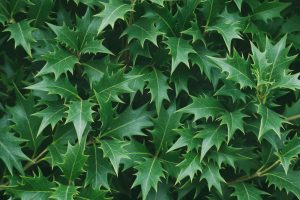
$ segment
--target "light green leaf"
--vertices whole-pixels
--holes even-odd
[[[210,163],[207,164],[207,165],[203,167],[203,171],[200,180],[205,179],[207,180],[209,191],[213,185],[222,195],[222,191],[221,184],[222,182],[225,183],[225,181],[222,177],[219,172],[219,169],[217,165]]]
[[[74,200],[74,196],[78,195],[77,187],[73,185],[64,185],[59,183],[58,186],[59,187],[54,188],[55,191],[53,193],[50,197],[50,198],[58,200]]]
[[[263,200],[261,196],[261,195],[265,195],[269,194],[258,189],[254,186],[250,184],[242,183],[240,183],[233,186],[235,190],[233,194],[232,192],[232,196],[236,196],[238,200]]]

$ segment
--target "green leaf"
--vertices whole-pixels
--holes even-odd
[[[142,17],[130,26],[122,33],[121,37],[125,35],[129,36],[128,37],[128,43],[133,39],[137,39],[140,43],[142,47],[143,49],[144,47],[145,39],[151,42],[157,46],[157,37],[162,34],[161,32],[157,30],[154,24],[156,22],[152,19]]]
[[[79,142],[81,141],[84,130],[85,130],[88,123],[89,122],[93,122],[92,114],[93,112],[91,108],[93,105],[92,103],[87,100],[83,100],[79,101],[72,101],[70,105],[68,106],[69,108],[67,112],[68,112],[68,117],[67,115],[66,123],[71,122],[73,123],[76,131]]]
[[[33,177],[27,176],[22,177],[22,180],[20,184],[15,186],[14,185],[9,187],[8,190],[11,193],[23,200],[35,199],[44,200],[48,200],[53,191],[52,192],[51,188],[55,187],[55,184],[42,175],[40,171],[39,172],[39,176],[34,175]]]
[[[172,74],[180,63],[184,63],[185,65],[189,67],[188,56],[191,53],[196,53],[193,49],[193,48],[189,43],[188,41],[181,38],[169,37],[168,36],[168,40],[164,42],[166,43],[168,47],[167,47],[170,51],[169,53],[172,57],[172,61],[171,72]]]
[[[48,18],[51,11],[53,7],[53,0],[46,0],[42,1],[38,0],[31,0],[33,4],[29,8],[28,17],[29,15],[30,19],[34,20],[33,25],[34,27],[39,26],[41,26]]]
[[[294,137],[294,138],[288,141],[282,150],[276,153],[276,154],[280,159],[282,165],[286,174],[288,174],[289,166],[291,165],[291,161],[297,158],[300,153],[300,138],[296,137]]]
[[[221,34],[225,42],[227,48],[230,53],[231,51],[231,43],[233,39],[242,39],[240,32],[244,29],[244,18],[240,17],[238,13],[228,13],[227,9],[225,9],[219,16],[217,20],[207,27],[207,31],[216,31],[220,34]]]
[[[20,144],[24,142],[25,141],[17,137],[6,128],[1,127],[0,130],[1,141],[0,142],[0,158],[4,163],[12,176],[13,172],[13,168],[17,169],[19,172],[23,174],[24,172],[21,161],[24,160],[30,160],[22,151],[20,145]]]
[[[132,186],[132,188],[136,186],[141,185],[142,193],[142,199],[145,200],[151,188],[153,188],[156,192],[157,190],[157,186],[161,179],[161,177],[164,177],[163,169],[158,159],[154,158],[145,158],[143,162],[140,163],[135,167],[137,171],[136,176],[136,178]]]
[[[134,135],[139,135],[143,136],[145,135],[142,131],[143,128],[150,127],[152,124],[151,120],[150,122],[151,113],[146,111],[146,109],[144,106],[135,110],[134,110],[130,107],[129,107],[116,118],[113,119],[110,124],[112,124],[106,129],[108,130],[103,131],[102,136],[110,136],[116,138],[130,137]]]
[[[244,133],[243,118],[247,117],[247,115],[246,115],[239,110],[236,110],[232,112],[226,112],[220,117],[221,121],[221,125],[223,125],[223,124],[227,126],[228,133],[227,144],[231,140],[233,136],[237,129]]]
[[[32,115],[37,111],[34,105],[34,100],[32,94],[30,94],[27,98],[27,100],[17,89],[17,102],[15,106],[14,107],[10,107],[8,111],[12,116],[11,120],[15,123],[14,124],[13,129],[20,134],[20,138],[26,140],[26,146],[28,147],[35,152],[36,152],[43,139],[42,135],[37,136],[39,126],[41,122],[41,120],[37,117]]]
[[[65,185],[58,183],[58,187],[54,188],[55,191],[53,193],[50,197],[50,198],[58,200],[73,200],[74,198],[74,196],[78,195],[77,187],[73,185]]]
[[[178,128],[180,124],[181,113],[179,113],[175,112],[175,106],[173,103],[166,111],[163,107],[160,111],[157,118],[153,121],[154,125],[154,130],[151,132],[153,137],[153,142],[155,146],[157,154],[161,151],[166,151],[169,147],[173,140],[175,135],[175,133],[174,129]]]
[[[209,126],[205,126],[203,130],[199,131],[199,132],[196,137],[198,138],[202,138],[203,139],[201,149],[201,160],[202,160],[209,150],[214,146],[219,150],[221,146],[221,145],[225,140],[227,132],[225,128],[223,126],[211,125]]]
[[[32,37],[32,33],[35,29],[30,26],[31,21],[24,20],[19,22],[10,24],[8,26],[4,31],[10,32],[10,38],[8,39],[14,39],[15,43],[15,48],[20,45],[21,45],[29,56],[32,57],[31,48],[32,43],[36,42],[33,36]]]
[[[64,116],[65,110],[66,112],[66,107],[63,105],[57,103],[51,102],[47,102],[47,105],[48,107],[44,109],[43,110],[33,114],[35,116],[43,118],[38,130],[37,136],[50,124],[51,124],[52,131],[53,130],[56,124],[60,121],[61,121]]]
[[[110,187],[108,183],[108,174],[114,174],[114,172],[110,164],[107,160],[103,159],[103,157],[102,153],[99,148],[98,149],[94,143],[92,147],[88,148],[87,155],[88,155],[87,168],[87,173],[85,181],[85,185],[91,185],[93,189],[98,189],[102,187],[102,186],[108,189],[110,189]]]
[[[225,112],[225,109],[221,103],[217,100],[212,97],[206,96],[201,96],[199,97],[192,97],[193,103],[192,103],[185,107],[178,110],[176,111],[178,112],[182,112],[187,113],[194,114],[194,120],[195,120],[203,118],[209,119],[207,118],[212,117],[213,119],[221,115],[222,112]]]
[[[92,187],[87,187],[89,188],[82,188],[80,191],[79,195],[74,198],[77,200],[87,199],[90,200],[110,200],[113,198],[106,198],[106,193],[107,195],[106,191],[95,189],[97,190],[90,188]]]
[[[262,20],[266,22],[271,19],[278,17],[280,18],[281,17],[280,13],[291,4],[289,3],[284,2],[280,2],[277,0],[270,2],[264,2],[255,7],[253,11],[253,19],[260,20]]]
[[[199,145],[199,138],[196,138],[195,130],[191,127],[189,127],[185,128],[175,129],[175,132],[179,134],[180,136],[178,139],[167,152],[170,152],[183,147],[187,147],[187,152],[189,152],[194,149],[198,147]]]
[[[164,5],[164,1],[166,0],[150,0],[150,1],[159,5],[163,7]]]
[[[4,25],[7,20],[9,19],[9,15],[8,6],[6,1],[2,1],[0,4],[0,23]]]
[[[234,0],[234,1],[238,8],[241,13],[241,10],[242,4],[244,0]]]
[[[221,184],[223,181],[225,184],[225,180],[222,177],[219,172],[219,169],[217,165],[210,163],[208,163],[204,168],[203,166],[203,170],[200,181],[201,180],[204,179],[206,179],[206,182],[207,180],[209,191],[213,185],[222,195],[222,191]]]
[[[177,177],[176,183],[180,182],[183,179],[188,176],[190,177],[191,183],[193,179],[195,174],[197,174],[198,171],[202,171],[202,167],[200,158],[199,154],[196,153],[192,151],[191,151],[184,155],[184,159],[180,164],[179,162],[178,166],[180,169],[180,171]]]
[[[159,113],[161,109],[162,105],[162,103],[164,99],[169,100],[168,94],[167,93],[170,88],[167,82],[168,78],[160,71],[154,68],[153,68],[152,72],[146,77],[146,79],[148,82],[147,88],[148,88],[151,94],[151,102],[155,101],[155,105],[157,113]]]
[[[55,50],[53,51],[55,52],[51,52],[43,56],[43,60],[47,61],[46,62],[46,65],[40,70],[36,76],[39,76],[51,73],[54,73],[55,77],[55,81],[56,80],[61,76],[61,74],[69,72],[73,73],[73,69],[75,65],[75,64],[79,63],[79,59],[77,57],[70,53],[60,48]]]
[[[65,177],[70,181],[72,181],[76,179],[83,171],[84,166],[88,156],[84,154],[84,153],[86,146],[86,138],[82,138],[84,139],[80,142],[72,146],[69,142],[68,145],[67,151],[63,156],[63,162],[59,164],[60,169],[61,169],[64,174]]]
[[[280,129],[282,128],[282,124],[285,122],[280,115],[263,105],[258,105],[257,113],[261,116],[260,129],[259,127],[258,139],[261,139],[263,135],[269,131],[273,131],[280,137],[281,137],[281,133]]]
[[[269,194],[258,189],[254,186],[249,184],[241,183],[240,183],[233,186],[235,190],[233,194],[232,192],[232,196],[236,196],[238,200],[262,200],[262,199],[261,195],[265,195]]]
[[[118,175],[120,162],[121,162],[121,159],[129,159],[127,152],[124,147],[129,144],[125,142],[120,140],[115,139],[113,140],[101,140],[101,147],[100,147],[103,151],[104,158],[105,157],[109,158],[109,159],[113,167],[116,174]]]
[[[192,43],[194,43],[199,40],[201,40],[205,45],[205,41],[201,31],[200,30],[199,26],[197,21],[193,21],[191,22],[191,26],[190,28],[183,31],[181,32],[184,34],[192,36],[193,40],[192,38]]]
[[[28,89],[42,91],[48,92],[48,94],[55,94],[59,95],[64,98],[69,99],[77,99],[81,100],[81,98],[79,97],[75,88],[66,78],[62,78],[62,77],[57,80],[52,80],[47,77],[43,77],[43,80],[35,84],[31,85],[25,88]]]
[[[133,11],[131,5],[127,4],[124,3],[119,0],[110,0],[109,3],[103,3],[104,7],[104,11],[103,9],[99,14],[94,15],[97,17],[101,17],[102,21],[98,31],[99,34],[103,29],[109,25],[113,28],[115,23],[118,19],[124,19],[125,14],[129,12]]]
[[[250,67],[249,61],[244,59],[243,57],[238,54],[236,50],[235,49],[233,53],[233,57],[232,57],[227,56],[226,58],[221,58],[209,57],[211,61],[217,65],[222,71],[228,73],[227,78],[227,79],[231,80],[240,85],[240,88],[249,87],[254,87],[254,83],[251,76]]]
[[[244,93],[236,87],[233,83],[226,81],[222,87],[216,91],[214,95],[217,96],[228,96],[232,98],[233,102],[236,102],[238,99],[244,101],[242,102],[246,102],[246,94]]]
[[[273,185],[280,190],[284,189],[286,192],[290,192],[294,194],[299,200],[300,196],[300,181],[299,177],[300,175],[300,171],[296,171],[290,170],[289,171],[287,174],[282,170],[277,170],[269,172],[266,175],[269,186],[272,185]]]
[[[57,26],[52,24],[48,24],[48,25],[51,29],[56,35],[56,40],[61,43],[65,45],[67,47],[76,50],[78,50],[77,39],[76,33],[75,31],[70,29],[66,24],[63,24],[63,26]]]

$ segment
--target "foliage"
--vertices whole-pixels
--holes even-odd
[[[242,200],[281,199],[291,200],[300,198],[300,95],[299,65],[300,33],[299,0],[184,0],[178,1],[152,0],[0,0],[0,199],[57,199],[62,200],[141,199],[145,200],[158,199],[209,199]]]

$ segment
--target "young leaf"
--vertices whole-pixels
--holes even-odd
[[[151,188],[153,188],[156,192],[157,190],[157,186],[161,179],[161,177],[164,177],[163,169],[160,162],[157,158],[145,158],[143,162],[139,163],[135,168],[137,169],[136,178],[132,186],[132,188],[136,186],[141,185],[142,191],[142,199],[145,200]]]

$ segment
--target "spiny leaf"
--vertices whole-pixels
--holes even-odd
[[[271,19],[278,17],[281,17],[280,13],[291,4],[289,3],[276,1],[268,2],[264,2],[255,7],[253,13],[254,13],[253,18],[256,19],[262,20],[266,22]]]
[[[171,72],[172,74],[180,63],[184,63],[185,65],[189,67],[188,56],[191,53],[195,53],[192,46],[190,45],[188,41],[181,38],[169,37],[167,41],[165,42],[167,45],[169,50],[171,51],[169,53],[172,57],[172,61]]]
[[[258,189],[254,186],[249,184],[241,183],[240,183],[233,186],[236,192],[232,193],[232,196],[236,196],[238,200],[262,200],[261,194],[262,195],[264,195],[269,194]]]
[[[151,188],[153,188],[156,192],[157,190],[157,186],[161,179],[161,177],[164,177],[163,169],[161,165],[161,164],[157,158],[145,158],[143,162],[139,163],[135,168],[137,169],[136,178],[132,186],[132,188],[136,186],[141,185],[142,191],[142,199],[145,200]]]
[[[54,191],[53,194],[49,197],[57,200],[73,200],[76,195],[78,194],[77,187],[73,185],[64,185],[59,183],[57,187],[54,188]]]
[[[19,22],[10,24],[9,25],[5,30],[6,31],[10,32],[10,39],[14,39],[15,43],[15,48],[20,45],[21,45],[29,56],[32,57],[31,48],[31,44],[34,42],[36,42],[33,36],[32,37],[32,33],[35,29],[30,26],[31,21],[24,20]]]
[[[222,178],[222,177],[219,172],[219,169],[217,165],[210,163],[208,163],[204,168],[203,166],[203,171],[201,176],[201,180],[204,179],[207,181],[209,190],[210,190],[213,185],[222,195],[221,183],[226,181]]]
[[[92,114],[93,112],[91,108],[93,105],[92,103],[87,100],[83,100],[79,101],[72,101],[70,105],[69,104],[68,115],[66,121],[66,123],[71,122],[73,123],[76,131],[79,142],[80,142],[83,134],[88,122],[92,122],[93,121]]]
[[[225,110],[222,104],[217,100],[212,97],[206,96],[202,96],[198,97],[192,97],[193,101],[193,103],[185,107],[178,110],[177,111],[177,112],[181,112],[194,114],[194,120],[200,119],[202,118],[206,118],[212,117],[213,119],[221,115],[222,112],[225,112]]]
[[[127,152],[123,147],[129,144],[123,141],[114,139],[115,140],[101,140],[101,147],[100,147],[103,151],[104,158],[105,157],[109,158],[109,159],[113,167],[116,174],[118,175],[120,162],[121,162],[121,159],[129,159]]]
[[[79,59],[77,57],[70,53],[60,48],[58,50],[57,48],[54,52],[50,52],[50,53],[43,56],[43,60],[47,61],[46,62],[46,65],[38,72],[37,76],[46,75],[44,74],[54,73],[55,77],[55,81],[56,80],[61,76],[61,74],[69,72],[73,73],[73,69],[76,63],[79,63]]]
[[[133,11],[131,7],[131,5],[123,3],[119,0],[110,0],[109,3],[103,3],[105,9],[98,14],[94,16],[99,17],[101,17],[102,21],[98,31],[99,34],[105,27],[109,25],[113,28],[115,23],[118,19],[124,19],[124,15],[128,12]]]

